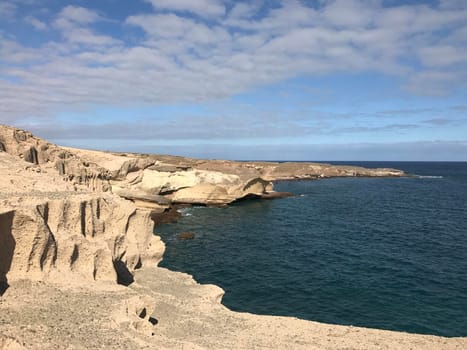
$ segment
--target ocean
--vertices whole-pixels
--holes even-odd
[[[293,197],[274,200],[248,200],[223,208],[194,207],[182,209],[183,217],[176,223],[156,227],[155,232],[161,236],[167,247],[161,266],[191,274],[198,282],[215,284],[225,289],[223,304],[233,310],[260,314],[290,316],[327,323],[358,326],[445,336],[467,336],[467,162],[341,162],[368,167],[389,167],[401,169],[417,176],[404,178],[337,178],[320,180],[282,181],[275,183],[275,190],[295,193]],[[194,240],[178,240],[175,235],[184,231],[194,232]]]

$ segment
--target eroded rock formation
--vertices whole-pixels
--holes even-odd
[[[193,204],[224,205],[242,198],[255,196],[269,198],[281,197],[274,193],[272,181],[288,179],[314,179],[338,176],[403,176],[403,172],[393,169],[369,169],[352,166],[336,166],[328,164],[308,163],[240,162],[213,160],[199,160],[181,157],[105,152],[60,147],[38,138],[25,131],[0,125],[0,149],[27,162],[37,171],[56,172],[79,190],[104,191],[110,190],[132,201],[139,207],[156,211],[166,210],[169,204],[160,199],[162,195],[168,202]]]
[[[59,199],[50,199],[41,197],[13,198],[3,202],[0,211],[0,240],[2,251],[0,262],[0,280],[7,281],[24,278],[70,284],[97,281],[130,283],[135,269],[145,266],[155,266],[162,259],[164,245],[157,236],[151,234],[153,226],[149,211],[138,210],[129,202],[110,195],[80,194],[72,195],[68,194]]]
[[[14,156],[16,156],[35,166],[40,166],[39,169],[54,169],[68,181],[76,185],[80,185],[95,191],[105,191],[109,190],[108,181],[112,175],[104,168],[100,167],[93,163],[89,163],[82,160],[74,154],[58,146],[36,137],[29,132],[11,127],[0,125],[0,150]]]

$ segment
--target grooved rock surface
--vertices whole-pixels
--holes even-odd
[[[91,192],[89,187],[83,185],[77,190],[76,185],[45,164],[32,165],[17,155],[14,147],[20,147],[16,140],[45,144],[27,133],[15,133],[10,128],[4,129],[0,128],[5,146],[12,154],[0,151],[0,282],[5,286],[12,281],[25,278],[33,280],[45,280],[66,285],[96,282],[114,283],[118,281],[122,283],[130,283],[134,269],[146,266],[155,266],[162,258],[164,246],[159,237],[152,234],[153,223],[150,217],[151,211],[136,208],[134,203],[107,192]],[[10,139],[4,136],[12,132]]]
[[[105,191],[109,189],[108,180],[111,175],[105,168],[100,167],[93,163],[88,163],[82,160],[74,154],[60,147],[34,136],[29,132],[6,126],[0,125],[0,150],[25,161],[37,167],[38,171],[44,171],[57,172],[74,185],[83,186],[95,191]]]
[[[162,259],[164,245],[157,236],[151,234],[153,225],[148,211],[137,210],[132,203],[111,195],[81,194],[71,195],[67,192],[62,198],[50,199],[41,196],[27,197],[16,197],[2,201],[0,208],[0,242],[2,249],[0,264],[0,280],[8,281],[26,278],[36,280],[49,280],[54,282],[70,284],[96,281],[117,282],[117,279],[131,279],[131,275],[137,267],[156,265]]]

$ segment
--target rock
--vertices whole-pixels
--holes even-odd
[[[0,349],[3,350],[23,350],[28,349],[15,339],[11,337],[7,337],[0,334]]]
[[[49,169],[55,170],[67,180],[73,184],[83,186],[98,191],[106,191],[110,188],[108,181],[112,174],[107,170],[92,163],[86,162],[74,154],[58,146],[54,145],[34,136],[29,132],[6,126],[0,126],[0,139],[4,150],[11,155],[17,157],[21,158],[25,161]]]
[[[162,212],[151,212],[151,218],[154,222],[156,226],[158,225],[176,222],[182,215],[181,214],[177,209],[179,207],[175,206],[171,206],[171,207]]]
[[[23,159],[28,162],[35,164],[39,164],[38,157],[38,153],[36,148],[31,146],[30,148],[23,152]]]
[[[261,195],[261,198],[264,199],[275,199],[286,198],[294,196],[294,194],[289,192],[277,192],[273,191],[271,192],[266,192]]]
[[[153,165],[147,168],[149,170],[151,170],[161,172],[168,172],[173,173],[179,171],[186,171],[191,170],[193,169],[189,166],[185,166],[166,164],[161,164],[159,165]]]
[[[152,316],[154,313],[156,305],[154,299],[148,296],[135,296],[125,301],[121,306],[121,307],[114,312],[112,317],[116,323],[128,329],[128,325],[134,330],[147,336],[153,336],[155,331],[154,326],[158,323],[157,319]]]
[[[355,166],[335,165],[320,163],[296,162],[286,162],[282,163],[261,163],[262,166],[260,170],[261,177],[268,180],[312,179],[334,177],[354,177],[358,176],[381,177],[396,177],[405,176],[404,172],[396,169],[369,169]]]
[[[140,190],[118,189],[117,190],[113,192],[115,193],[121,197],[132,200],[139,200],[144,201],[151,202],[163,205],[170,205],[171,201],[167,198],[163,196],[154,194],[149,194],[146,192]]]
[[[5,202],[0,208],[0,240],[2,252],[0,260],[0,280],[5,282],[23,278],[35,280],[52,280],[56,283],[73,284],[94,281],[115,282],[127,279],[136,268],[149,265],[156,266],[162,257],[164,246],[159,237],[152,235],[153,225],[150,218],[150,211],[139,211],[129,202],[110,195],[83,194],[61,199],[31,198],[25,203]]]
[[[267,188],[270,187],[270,182],[259,178],[256,178],[245,181],[241,181],[239,177],[236,182],[224,184],[202,183],[188,188],[184,188],[177,191],[171,196],[172,202],[175,203],[215,205],[224,205],[229,204],[239,199],[249,196],[256,195],[258,197],[265,193]]]
[[[183,232],[177,235],[177,239],[182,240],[191,240],[195,238],[195,237],[194,233],[188,232]]]
[[[187,204],[196,204],[217,205],[221,205],[230,203],[235,200],[235,196],[229,196],[227,189],[223,186],[207,183],[203,183],[187,188],[181,189],[175,192],[171,197],[172,203]]]

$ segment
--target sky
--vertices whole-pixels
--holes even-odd
[[[61,145],[95,149],[184,155],[193,157],[250,160],[426,160],[467,161],[467,0],[246,0],[0,0],[0,123],[21,127]]]

